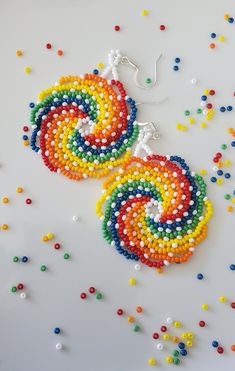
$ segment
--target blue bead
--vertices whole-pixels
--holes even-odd
[[[35,104],[32,102],[28,104],[30,105],[29,106],[30,108],[34,108]]]
[[[219,344],[218,341],[214,341],[216,340],[212,341],[212,346],[216,348],[217,348]]]
[[[197,276],[198,279],[201,280],[204,278],[203,274],[202,273],[198,273]]]
[[[228,22],[231,23],[235,22],[234,21],[234,19],[235,18],[232,17],[228,18]]]
[[[210,37],[211,35],[211,38],[216,38],[216,34],[215,33],[211,33]]]
[[[220,107],[220,112],[225,112],[226,108],[223,106]]]
[[[24,261],[24,263],[28,261],[28,257],[27,256],[23,256],[21,259],[23,263]]]
[[[94,69],[93,72],[94,74],[98,75],[99,73],[98,69]]]
[[[211,177],[211,179],[210,179],[212,183],[214,183],[218,180],[217,179],[216,177]]]
[[[56,327],[55,329],[54,327],[54,332],[55,334],[59,334],[61,332],[60,328]]]
[[[180,63],[180,61],[181,61],[179,57],[176,57],[175,59],[175,63]]]
[[[183,342],[179,342],[178,345],[179,349],[185,349],[185,344]]]
[[[22,139],[23,137],[23,140],[28,140],[28,136],[27,135],[23,135]]]
[[[186,356],[187,354],[187,350],[186,349],[182,349],[181,348],[180,353],[182,356]]]
[[[235,264],[231,264],[230,266],[230,270],[233,270],[231,271],[235,270]]]
[[[179,69],[179,68],[176,64],[173,68],[174,71],[178,71]]]
[[[226,179],[228,179],[232,176],[231,175],[230,173],[225,173],[225,175],[224,175]]]
[[[234,108],[230,105],[228,106],[227,107],[227,111],[232,111],[233,109]]]
[[[231,146],[235,147],[235,141],[232,141],[231,144]]]
[[[233,192],[233,195],[235,195],[235,189]]]
[[[217,175],[222,176],[223,175],[223,171],[222,170],[218,170],[217,173]]]
[[[202,101],[206,101],[207,100],[207,96],[206,95],[202,95],[201,98]]]

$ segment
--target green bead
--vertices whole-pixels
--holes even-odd
[[[64,254],[64,259],[67,260],[70,258],[70,255],[67,253]]]
[[[172,351],[172,355],[175,357],[178,357],[179,355],[179,351],[175,349],[175,350]]]
[[[189,116],[190,115],[190,111],[189,110],[185,110],[184,114],[186,115],[184,116]]]
[[[175,365],[179,365],[180,363],[180,359],[178,358],[173,358],[173,364]]]
[[[229,194],[225,194],[224,198],[227,200],[231,199],[231,196]]]
[[[96,299],[98,300],[102,299],[102,294],[98,292],[96,295]]]
[[[198,114],[201,114],[202,113],[202,109],[200,108],[198,108],[197,111]]]
[[[227,149],[227,145],[226,144],[222,144],[221,147],[222,151],[223,150]]]
[[[136,332],[139,332],[140,330],[140,326],[136,324],[133,326],[133,330]]]
[[[13,262],[18,262],[19,260],[20,259],[16,256],[13,257]]]
[[[41,265],[40,269],[42,272],[46,271],[47,267],[45,265]]]
[[[146,78],[145,82],[148,84],[150,84],[152,82],[151,78]]]
[[[17,290],[17,287],[15,286],[14,285],[11,289],[11,290],[14,294]]]

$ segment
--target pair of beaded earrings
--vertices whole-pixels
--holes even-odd
[[[59,83],[39,93],[39,101],[32,110],[31,115],[32,132],[30,144],[32,149],[39,154],[50,171],[60,173],[73,180],[80,180],[90,177],[104,177],[116,167],[121,166],[119,170],[111,174],[104,184],[103,194],[97,203],[96,210],[102,221],[103,237],[124,257],[160,269],[172,263],[186,262],[192,255],[197,245],[206,237],[207,223],[212,214],[212,205],[206,196],[206,186],[201,176],[191,172],[185,161],[177,156],[162,156],[153,154],[147,142],[152,138],[158,139],[159,134],[153,123],[140,123],[136,120],[137,112],[137,103],[127,95],[122,83],[118,79],[117,66],[121,63],[129,63],[135,70],[135,81],[137,86],[142,87],[137,80],[138,67],[127,58],[122,56],[119,51],[110,51],[108,65],[99,77],[97,70],[83,76],[73,76],[61,77]],[[148,153],[146,158],[139,157],[141,149]],[[133,156],[131,148],[138,138],[138,142]],[[105,79],[111,71],[113,80]],[[155,85],[157,60],[155,70]]]

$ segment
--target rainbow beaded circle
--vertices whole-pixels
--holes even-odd
[[[183,159],[177,156],[169,156],[151,155],[144,159],[133,157],[127,160],[120,169],[108,178],[104,184],[104,192],[97,204],[97,214],[102,220],[103,237],[122,255],[129,259],[141,262],[151,267],[160,268],[173,263],[182,263],[187,261],[192,255],[197,245],[206,237],[207,229],[207,223],[213,212],[211,203],[206,196],[206,185],[202,177],[190,171],[189,167]]]
[[[138,134],[138,126],[135,120],[137,111],[135,101],[127,96],[122,84],[117,80],[108,80],[95,74],[86,74],[80,77],[76,76],[61,77],[58,84],[42,91],[39,95],[39,101],[31,111],[31,122],[33,129],[30,142],[31,148],[42,156],[45,165],[53,172],[61,173],[71,179],[78,180],[89,177],[104,177],[108,172],[131,156],[131,147]]]

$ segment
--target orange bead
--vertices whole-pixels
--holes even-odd
[[[132,316],[128,316],[128,319],[127,319],[129,323],[133,323],[134,321],[134,317]]]
[[[141,313],[143,310],[141,306],[137,306],[136,308],[136,312]]]
[[[210,48],[213,49],[217,46],[213,43],[210,43]]]
[[[62,50],[58,50],[57,53],[58,56],[62,56],[63,55],[63,51]]]
[[[231,351],[235,352],[235,344],[234,344],[232,345],[231,346]]]
[[[42,237],[42,241],[47,242],[48,241],[48,237],[46,235]]]
[[[232,212],[234,210],[233,206],[227,206],[227,210],[228,212]]]

